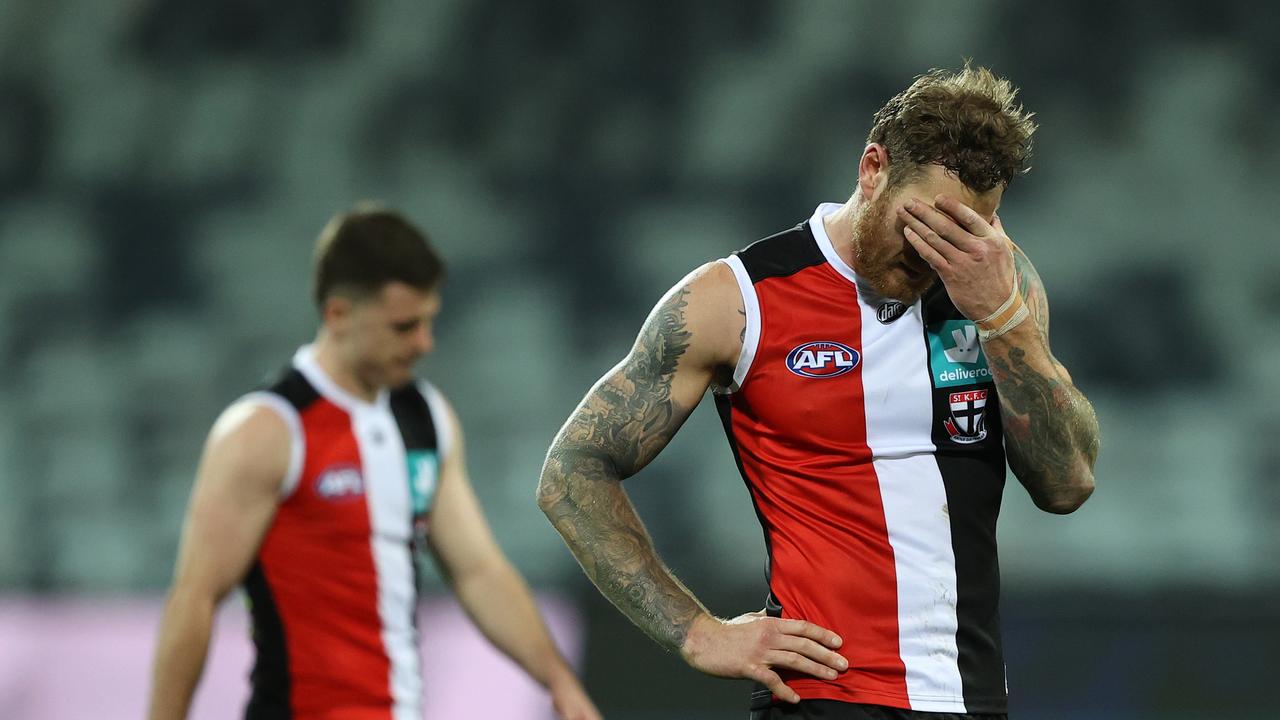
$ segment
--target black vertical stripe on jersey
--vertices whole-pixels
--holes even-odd
[[[757,241],[736,253],[742,262],[753,284],[768,278],[790,276],[806,268],[826,262],[825,258],[806,222],[791,229]]]
[[[401,434],[406,450],[431,450],[437,448],[437,433],[427,400],[416,385],[412,383],[390,393],[390,408]]]
[[[438,436],[428,402],[415,382],[391,392],[389,400],[392,413],[402,437],[406,450],[433,450],[438,448]],[[411,560],[415,598],[412,604],[411,620],[415,629],[418,630],[417,597],[421,587],[421,571],[419,563],[426,549],[421,544],[419,533],[415,530],[411,544],[412,555]],[[416,523],[416,518],[411,518],[411,522]]]
[[[932,441],[938,449],[934,455],[945,486],[955,564],[957,592],[957,635],[958,664],[968,713],[1007,713],[1006,687],[998,610],[1000,582],[996,542],[996,527],[1005,479],[1005,464],[999,406],[994,385],[990,382],[951,387],[936,387],[932,353],[928,346],[928,327],[948,320],[963,319],[939,283],[926,297],[924,302],[925,346],[930,358],[933,410]],[[968,445],[953,442],[942,424],[950,417],[950,392],[987,388],[989,394],[985,410],[987,438]]]
[[[287,720],[292,717],[290,698],[290,677],[285,633],[271,589],[259,563],[255,562],[243,583],[249,598],[256,658],[250,677],[252,690],[245,712],[245,720]]]
[[[770,586],[769,598],[773,597],[771,586],[772,552],[772,545],[767,523],[756,501],[755,493],[752,489],[751,482],[744,468],[737,443],[732,428],[732,402],[729,395],[723,394],[715,394],[715,403],[720,418],[736,465],[751,498],[753,507],[764,534],[766,549],[766,562],[765,571],[766,581]]]
[[[752,504],[763,532],[766,548],[766,563],[765,568],[766,582],[769,587],[765,606],[766,614],[773,617],[781,617],[782,609],[771,589],[772,546],[768,527],[756,501],[755,496],[741,459],[737,443],[732,428],[732,402],[729,396],[724,394],[715,394],[715,403],[736,465],[752,500]],[[750,710],[758,710],[769,706],[772,701],[772,692],[763,684],[755,682],[750,697]]]
[[[318,392],[297,369],[290,367],[284,370],[278,378],[264,389],[283,397],[299,412],[305,409],[320,397]]]

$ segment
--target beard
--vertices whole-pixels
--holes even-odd
[[[877,294],[911,306],[937,281],[937,274],[928,267],[906,240],[896,222],[890,219],[891,193],[885,192],[864,208],[854,220],[852,233],[855,267],[858,275],[866,281]],[[924,266],[924,272],[912,272],[903,267],[904,261],[916,267]]]

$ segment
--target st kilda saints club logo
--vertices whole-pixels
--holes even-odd
[[[860,354],[852,348],[841,343],[830,341],[816,341],[799,345],[789,352],[786,358],[786,365],[791,372],[806,378],[828,378],[840,376],[853,370],[860,362]]]
[[[889,301],[880,305],[877,310],[877,320],[882,324],[890,324],[906,313],[907,306],[900,302],[896,301]]]
[[[989,393],[988,389],[980,389],[949,393],[950,416],[943,424],[952,441],[962,444],[970,444],[978,442],[987,437],[985,409]]]

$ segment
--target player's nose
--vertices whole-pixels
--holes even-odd
[[[429,327],[423,326],[414,334],[414,350],[420,355],[424,355],[431,352],[434,348],[434,335]]]

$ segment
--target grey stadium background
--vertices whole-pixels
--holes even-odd
[[[75,597],[91,606],[158,598],[169,580],[182,510],[205,431],[222,406],[272,372],[315,328],[307,291],[310,245],[329,214],[369,197],[395,204],[426,228],[451,265],[437,347],[423,371],[454,400],[469,434],[471,473],[504,548],[537,587],[570,600],[585,621],[585,680],[611,719],[743,718],[747,687],[696,675],[634,630],[589,586],[532,499],[548,440],[588,385],[624,353],[650,305],[689,269],[804,219],[818,202],[848,197],[871,113],[921,71],[973,59],[1011,78],[1040,124],[1033,172],[1013,185],[1000,212],[1009,233],[1037,263],[1052,301],[1054,349],[1098,408],[1104,438],[1094,499],[1065,519],[1038,513],[1015,482],[1008,487],[1001,527],[1005,623],[1013,713],[1020,719],[1275,718],[1274,675],[1280,664],[1280,362],[1280,260],[1274,223],[1280,141],[1280,5],[1242,2],[874,2],[735,0],[620,2],[436,0],[429,2],[139,0],[126,3],[4,0],[0,15],[0,600],[37,603]],[[726,616],[760,606],[764,596],[762,536],[712,409],[702,406],[665,454],[628,485],[664,556],[715,611]],[[20,675],[0,676],[0,717],[27,706]]]

